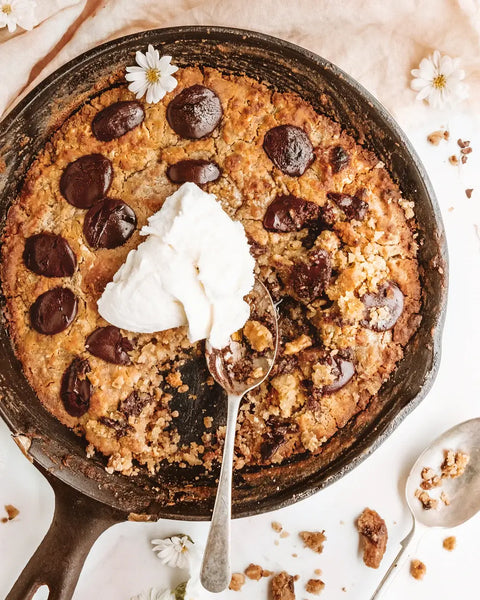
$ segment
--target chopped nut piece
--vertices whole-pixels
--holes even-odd
[[[314,595],[318,595],[321,593],[325,586],[325,584],[322,580],[318,579],[310,579],[307,583],[305,587],[306,591]]]
[[[464,155],[470,154],[473,150],[471,147],[465,147],[467,148],[462,148],[460,152]]]
[[[437,146],[439,145],[441,140],[446,139],[445,135],[446,131],[438,130],[433,132],[427,136],[427,140],[433,145]]]
[[[463,154],[461,156],[461,162],[462,164],[466,164],[467,160],[468,160],[468,156]]]
[[[438,505],[438,500],[434,499],[425,491],[418,489],[415,492],[415,496],[422,504],[424,509],[427,510],[433,509],[437,509]]]
[[[283,526],[278,522],[275,521],[271,523],[271,525],[272,529],[276,532],[279,533],[283,530]]]
[[[252,563],[244,570],[245,574],[249,579],[258,581],[259,580],[263,577],[265,576],[269,576],[271,573],[272,572],[264,571],[261,566]],[[267,572],[269,575],[266,575]]]
[[[363,548],[363,559],[366,566],[373,568],[378,568],[380,564],[386,549],[388,538],[387,528],[385,522],[376,511],[366,508],[357,520],[357,529],[361,537]]]
[[[310,337],[304,334],[303,334],[291,342],[288,342],[285,344],[284,355],[291,355],[296,354],[305,349],[312,346],[312,341]]]
[[[235,591],[240,591],[242,587],[245,583],[245,578],[244,574],[240,573],[233,573],[231,579],[229,586],[229,589]]]
[[[457,166],[459,162],[458,159],[459,158],[455,155],[451,155],[449,158],[449,161],[451,165]]]
[[[426,566],[424,563],[417,559],[413,559],[411,562],[410,567],[410,573],[415,579],[419,580],[423,579],[423,578],[426,573]]]
[[[295,600],[295,595],[294,586],[295,578],[284,571],[274,576],[271,583],[272,595],[272,600]]]
[[[442,491],[440,497],[441,501],[447,506],[450,505],[450,501],[448,497],[445,493],[446,492]]]
[[[2,522],[6,522],[10,521],[14,519],[19,515],[20,511],[14,506],[9,504],[4,507],[7,513],[8,517],[3,519],[2,518]]]
[[[450,134],[448,130],[445,130],[444,132],[444,136],[445,140],[447,140],[448,141],[450,137]]]
[[[470,145],[470,141],[468,140],[463,141],[465,140],[458,139],[457,142],[458,146],[463,149],[468,147]]]
[[[303,531],[298,534],[303,541],[305,546],[318,553],[323,553],[323,545],[327,538],[326,538],[324,530],[321,532],[313,532]]]
[[[264,325],[258,321],[252,320],[248,320],[243,329],[244,334],[253,349],[258,352],[262,352],[269,348],[273,348],[273,336],[269,329]]]
[[[444,460],[441,466],[441,474],[443,478],[455,478],[460,476],[464,473],[469,460],[469,455],[461,451],[454,452],[453,450],[444,450]]]
[[[449,536],[443,540],[443,548],[449,551],[453,551],[455,549],[456,545],[456,537],[454,536]]]
[[[474,190],[473,188],[468,188],[470,189],[466,189],[465,191],[466,197],[470,199]]]

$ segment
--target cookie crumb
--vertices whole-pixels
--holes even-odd
[[[323,553],[323,546],[326,538],[324,529],[322,532],[313,532],[303,531],[299,533],[300,538],[304,541],[304,546],[309,548],[315,552],[319,553]]]
[[[275,521],[271,523],[272,530],[273,529],[275,532],[280,533],[283,529],[283,527],[279,522]]]
[[[322,574],[322,570],[317,568],[317,569],[314,570],[314,574],[320,576]]]
[[[472,194],[474,190],[473,188],[469,188],[465,190],[465,193],[468,199],[469,197],[469,200],[472,196]]]
[[[273,348],[273,336],[269,329],[264,325],[258,321],[254,320],[248,320],[243,329],[243,332],[253,350],[260,352],[264,352],[266,349]]]
[[[422,580],[426,573],[426,565],[421,561],[417,559],[413,559],[411,562],[410,567],[410,573],[412,577],[418,580]]]
[[[288,572],[283,571],[274,576],[271,582],[272,600],[295,600],[295,593],[294,586],[295,578],[287,573]]]
[[[440,130],[438,130],[433,132],[427,136],[427,141],[431,144],[435,146],[438,146],[442,140],[448,140],[450,134],[446,131]]]
[[[453,551],[455,549],[456,545],[456,537],[454,536],[449,536],[443,540],[443,548],[449,551]]]
[[[415,492],[415,497],[422,503],[424,510],[437,509],[438,505],[438,500],[433,498],[425,491],[418,489]]]
[[[296,553],[292,553],[292,557],[297,558],[298,556],[298,554]]]
[[[318,595],[321,593],[325,586],[325,584],[322,580],[318,579],[310,579],[307,583],[305,587],[306,591],[314,595]]]
[[[268,577],[273,574],[271,571],[265,570],[259,565],[251,563],[245,570],[244,572],[247,577],[252,580],[259,581],[263,577]]]
[[[357,529],[361,537],[361,541],[363,546],[363,560],[366,566],[373,568],[378,568],[380,564],[386,549],[388,538],[388,532],[385,522],[376,511],[366,508],[357,520]]]
[[[459,162],[458,159],[459,158],[455,155],[451,155],[449,158],[449,162],[454,166],[457,166]]]
[[[290,535],[290,533],[286,531],[282,531],[280,534],[280,538],[284,539],[285,538],[289,537]]]
[[[451,505],[450,504],[450,500],[447,495],[446,495],[444,491],[442,491],[440,497],[441,501],[447,506]]]
[[[456,478],[460,476],[464,473],[469,461],[469,455],[461,451],[454,452],[453,450],[449,449],[444,451],[444,460],[441,466],[441,474],[442,478]]]
[[[240,573],[233,573],[231,579],[229,586],[229,589],[235,591],[240,591],[242,587],[245,583],[245,578],[244,574]]]
[[[5,510],[7,513],[7,517],[3,518],[2,519],[2,523],[5,523],[14,519],[19,515],[20,511],[14,506],[10,504],[4,506]]]

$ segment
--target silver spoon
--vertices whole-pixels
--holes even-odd
[[[267,318],[271,324],[268,328],[272,333],[273,347],[252,358],[252,363],[247,362],[252,351],[241,342],[231,341],[228,347],[218,351],[206,343],[206,356],[208,368],[213,377],[228,393],[228,404],[227,421],[222,464],[215,504],[201,570],[201,582],[204,588],[211,592],[221,592],[229,585],[231,576],[230,557],[230,533],[233,459],[237,417],[240,403],[244,395],[262,383],[268,375],[275,361],[278,345],[278,327],[276,310],[270,295],[264,285],[256,279],[254,287],[248,298],[256,316]],[[246,372],[242,369],[234,369],[235,365],[240,368],[245,358],[249,367]]]
[[[413,466],[406,482],[406,497],[413,521],[411,530],[401,543],[401,549],[383,578],[370,600],[376,600],[387,583],[391,578],[403,556],[408,557],[407,550],[412,544],[413,540],[428,528],[433,527],[451,528],[461,524],[473,517],[480,509],[480,418],[476,418],[457,425],[445,432],[423,451]],[[470,458],[464,473],[460,476],[455,478],[446,478],[442,480],[442,487],[427,491],[433,498],[436,490],[444,491],[450,502],[448,506],[439,500],[437,509],[424,510],[422,503],[415,497],[415,492],[420,486],[422,469],[427,466],[438,472],[438,467],[443,461],[443,450],[464,451]]]

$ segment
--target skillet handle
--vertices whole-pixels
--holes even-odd
[[[52,523],[42,542],[25,567],[5,600],[29,600],[40,586],[47,585],[49,589],[48,600],[71,600],[85,560],[93,544],[102,532],[114,524],[125,520],[125,514],[90,498],[75,490],[41,469],[54,490],[55,496],[55,510]]]

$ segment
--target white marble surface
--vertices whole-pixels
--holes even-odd
[[[271,570],[284,569],[301,577],[296,585],[298,600],[314,598],[303,590],[305,583],[319,567],[327,587],[321,596],[330,600],[367,600],[400,547],[399,543],[409,529],[409,515],[403,497],[404,479],[416,456],[430,440],[452,425],[480,414],[480,369],[478,365],[480,329],[480,238],[474,227],[480,223],[480,124],[472,113],[422,111],[422,122],[410,118],[404,126],[424,162],[438,195],[446,227],[450,254],[450,294],[440,373],[432,390],[424,401],[368,460],[336,484],[305,501],[277,512],[237,521],[233,524],[233,568],[242,571],[251,561]],[[151,586],[165,587],[182,579],[181,574],[163,567],[150,548],[150,539],[183,531],[202,544],[206,537],[208,524],[161,521],[157,523],[126,523],[114,526],[100,537],[87,558],[74,596],[75,600],[125,600]],[[13,504],[21,510],[15,521],[0,525],[0,598],[4,597],[48,528],[53,512],[53,494],[47,484],[11,441],[6,427],[0,422],[0,505]],[[414,600],[458,598],[469,600],[478,599],[478,540],[480,536],[480,520],[478,516],[455,530],[430,529],[413,549],[413,555],[427,563],[427,576],[420,583],[411,577],[406,566],[400,569],[385,596],[386,600],[409,599]],[[389,532],[387,553],[379,570],[367,569],[361,561],[354,521],[366,505],[375,508],[386,520]],[[240,593],[225,592],[215,597],[228,600],[267,600],[267,584],[265,580],[259,583],[248,581]],[[303,548],[297,534],[302,529],[325,529],[328,538],[322,556]],[[457,138],[472,140],[473,151],[466,166],[454,167],[448,163],[448,155],[458,152]],[[436,147],[426,143],[426,135],[443,125],[450,130],[451,140]],[[270,527],[272,520],[280,521],[291,535],[275,544],[278,536]],[[442,540],[448,535],[457,535],[457,548],[451,553],[442,549]],[[470,200],[465,196],[464,188],[476,188]]]

